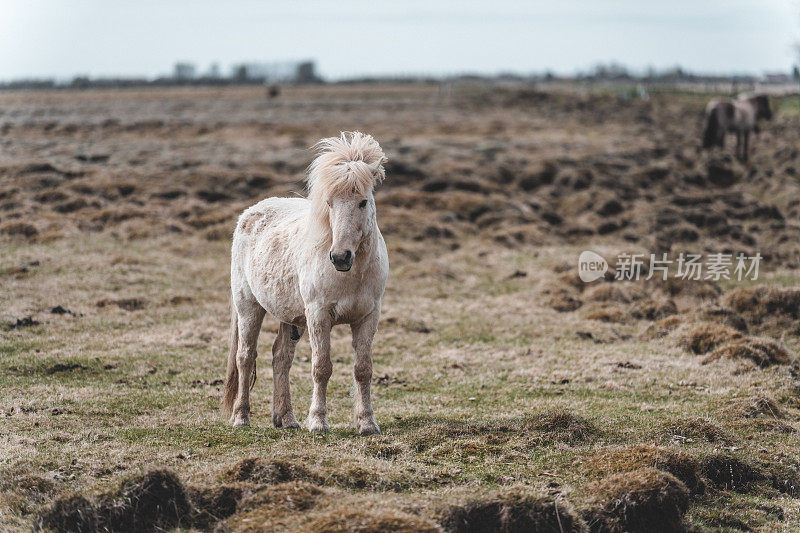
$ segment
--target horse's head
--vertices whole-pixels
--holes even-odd
[[[335,197],[328,200],[329,222],[331,229],[331,247],[329,253],[330,259],[337,271],[349,271],[355,259],[355,254],[365,236],[369,234],[375,223],[375,204],[371,189],[365,196],[354,192],[350,194]]]
[[[375,185],[385,178],[383,164],[386,158],[379,144],[370,136],[357,132],[345,133],[339,138],[324,139],[318,143],[320,153],[311,165],[308,179],[309,197],[312,202],[312,212],[321,230],[330,235],[329,258],[336,270],[346,272],[351,268],[362,242],[371,232],[376,224],[376,212],[373,191]]]
[[[773,116],[769,101],[768,96],[763,94],[755,97],[756,103],[756,119],[760,119],[771,120]]]

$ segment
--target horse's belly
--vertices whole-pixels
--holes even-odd
[[[375,310],[378,300],[372,298],[368,299],[361,298],[356,300],[347,298],[339,301],[335,306],[333,315],[335,324],[352,324],[360,321],[366,316]]]
[[[270,305],[262,305],[269,314],[281,322],[286,323],[300,327],[305,327],[306,322],[303,307],[295,308],[296,307],[289,308],[278,305]]]
[[[269,272],[262,272],[260,282],[253,283],[253,292],[260,305],[270,314],[282,322],[295,323],[298,317],[304,316],[304,306],[297,285],[296,276],[275,277]]]
[[[282,322],[296,324],[298,317],[304,317],[304,307],[299,288],[297,273],[293,265],[293,261],[288,251],[269,239],[264,239],[258,246],[254,247],[248,274],[248,283],[253,294],[260,305],[270,314]]]

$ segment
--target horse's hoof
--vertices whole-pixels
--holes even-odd
[[[250,422],[248,417],[236,417],[233,422],[233,427],[248,427],[250,426]]]
[[[313,433],[321,433],[328,432],[330,429],[329,425],[325,419],[313,419],[309,418],[306,423],[307,430]]]
[[[356,415],[355,421],[360,435],[364,436],[373,435],[378,435],[381,433],[379,428],[372,413],[360,416]]]
[[[367,424],[363,426],[359,429],[359,433],[361,436],[380,435],[381,432],[377,424]]]
[[[293,413],[288,413],[280,417],[273,415],[273,423],[276,428],[287,429],[297,429],[301,427],[299,423],[296,419]]]

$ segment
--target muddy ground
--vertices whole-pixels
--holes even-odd
[[[0,93],[0,529],[300,531],[570,531],[788,531],[800,528],[800,365],[796,364],[800,310],[800,128],[797,98],[775,99],[776,116],[754,141],[750,163],[738,163],[728,151],[701,152],[702,109],[709,95],[655,92],[649,100],[629,100],[609,91],[548,91],[463,85],[440,90],[437,86],[290,87],[271,100],[262,87]],[[260,378],[253,395],[252,428],[231,430],[218,411],[227,347],[229,242],[237,213],[265,196],[300,194],[313,143],[343,129],[373,133],[388,154],[387,179],[376,193],[379,222],[389,248],[391,271],[375,352],[374,401],[383,436],[360,438],[351,426],[352,357],[346,328],[333,332],[334,373],[329,392],[331,433],[324,436],[271,428],[269,349],[278,325],[268,318],[260,340]],[[758,280],[613,280],[620,253],[762,254]],[[298,417],[308,408],[311,387],[309,346],[302,340],[292,372],[292,388]],[[577,255],[588,248],[602,254],[612,266],[604,279],[584,284],[577,276]]]

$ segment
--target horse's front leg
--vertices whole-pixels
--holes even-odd
[[[351,325],[352,335],[352,343],[354,350],[354,375],[356,388],[355,395],[355,419],[358,430],[361,435],[381,434],[379,428],[375,420],[371,400],[372,358],[372,345],[374,336],[376,332],[381,309],[377,309],[359,323]]]
[[[305,424],[307,429],[312,432],[324,432],[329,430],[329,425],[326,416],[327,412],[326,399],[327,387],[332,371],[332,365],[330,357],[330,332],[332,326],[330,316],[326,310],[322,309],[307,310],[306,316],[312,353],[312,373],[314,384],[311,404],[308,417]]]

